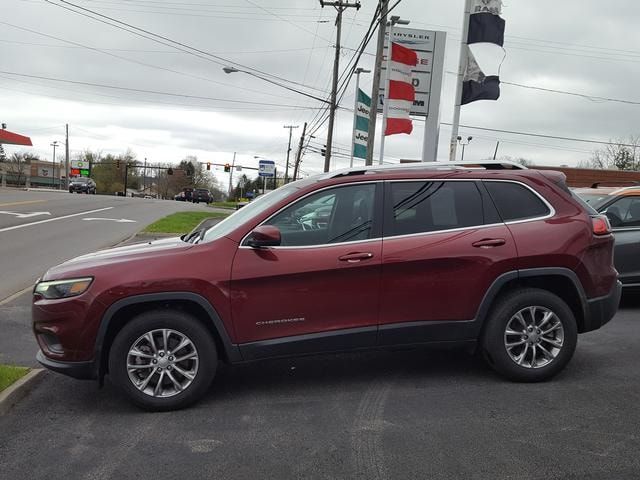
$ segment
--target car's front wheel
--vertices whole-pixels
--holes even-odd
[[[213,380],[217,366],[217,353],[215,343],[209,331],[193,316],[177,310],[154,310],[138,315],[125,325],[115,338],[109,356],[109,373],[113,381],[127,396],[132,402],[144,409],[152,411],[163,411],[183,408],[199,400],[205,393]]]
[[[514,381],[527,382],[534,382],[547,380],[561,371],[572,358],[577,342],[577,330],[576,321],[572,311],[564,301],[552,293],[541,289],[526,288],[514,291],[501,298],[492,310],[482,338],[482,347],[488,361],[497,372]]]

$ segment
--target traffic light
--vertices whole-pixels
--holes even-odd
[[[116,168],[119,169],[120,169],[120,159],[116,159]]]
[[[207,162],[207,166],[206,167],[207,171],[210,171],[211,169],[211,163],[209,162]]]
[[[231,165],[227,163],[227,164],[224,165],[224,172],[229,173],[231,170]]]
[[[324,148],[321,148],[321,152],[320,152],[323,157],[326,156],[326,146],[325,144]]]

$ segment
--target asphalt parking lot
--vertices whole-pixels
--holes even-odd
[[[0,478],[30,478],[119,479],[148,478],[161,479],[332,478],[345,479],[425,478],[436,479],[599,479],[640,478],[640,296],[626,296],[618,316],[603,329],[581,336],[576,354],[567,369],[552,381],[540,384],[513,384],[501,380],[477,359],[463,352],[418,349],[392,352],[373,352],[284,360],[222,368],[206,399],[188,410],[158,414],[143,413],[132,406],[108,383],[101,390],[93,382],[83,382],[50,373],[29,397],[0,420]]]

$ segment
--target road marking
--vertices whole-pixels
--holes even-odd
[[[4,214],[13,215],[17,217],[18,218],[29,218],[35,216],[45,215],[49,215],[50,217],[51,213],[49,212],[35,212],[25,213],[6,211],[0,211],[0,214]]]
[[[77,213],[49,219],[43,220],[38,221],[0,229],[0,233],[27,227],[59,220],[73,217],[85,215],[102,211],[109,210],[115,207],[106,207],[103,208],[87,211]]]
[[[21,205],[39,203],[43,203],[46,201],[44,200],[31,200],[27,201],[12,202],[6,203],[0,203],[0,207],[12,206],[17,205]]]
[[[111,218],[97,217],[92,217],[88,218],[84,218],[81,220],[86,221],[113,221],[119,223],[136,223],[136,221],[122,218],[120,219]]]
[[[33,285],[31,285],[11,295],[0,301],[0,306],[2,306],[16,299],[22,295],[34,289]]]

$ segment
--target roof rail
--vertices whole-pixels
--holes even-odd
[[[506,161],[498,161],[488,160],[486,161],[473,161],[443,162],[439,161],[433,162],[421,162],[383,165],[376,165],[364,166],[338,170],[323,175],[323,178],[336,178],[344,176],[359,175],[380,171],[404,169],[472,169],[483,168],[489,170],[523,170],[528,168],[517,163]]]

